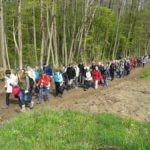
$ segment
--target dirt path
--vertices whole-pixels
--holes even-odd
[[[36,104],[34,109],[35,110],[42,107],[50,107],[57,110],[68,110],[66,109],[84,112],[95,112],[93,113],[102,112],[110,112],[118,114],[123,116],[127,116],[139,120],[143,120],[150,121],[150,78],[137,80],[135,77],[144,70],[141,68],[137,68],[139,69],[134,70],[129,77],[126,77],[122,79],[115,79],[115,81],[111,82],[110,81],[110,86],[107,88],[100,86],[98,90],[96,90],[92,89],[92,88],[85,92],[80,88],[68,91],[66,91],[62,99],[51,96],[51,100],[49,104],[42,102],[44,103],[40,106]],[[6,121],[14,117],[19,114],[19,106],[17,105],[17,101],[12,98],[10,107],[8,110],[3,108],[3,107],[5,103],[5,96],[4,94],[0,94],[0,122]],[[146,66],[146,68],[150,68],[150,64]],[[36,99],[35,102],[36,103]]]

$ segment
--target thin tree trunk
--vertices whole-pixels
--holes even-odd
[[[53,31],[53,21],[52,19],[51,25],[51,29],[48,28],[50,28],[49,25],[50,20],[49,19],[49,10],[47,6],[47,28],[49,39],[48,51],[47,55],[47,59],[46,63],[48,66],[50,59],[50,53],[52,57],[52,62],[54,67],[55,63],[54,56],[52,45],[52,41]]]
[[[73,23],[74,21],[73,26],[72,39],[70,48],[69,59],[69,63],[71,63],[73,58],[73,49],[75,41],[75,37],[76,23],[76,15],[75,15],[74,19]]]
[[[121,17],[122,7],[122,0],[120,3],[120,6],[118,10],[118,18],[116,31],[115,40],[113,49],[112,58],[113,59],[115,59],[115,53],[117,45],[119,32],[120,26]]]
[[[19,54],[19,66],[21,70],[23,67],[22,54],[22,35],[21,22],[21,0],[18,0],[18,40]]]
[[[40,63],[40,65],[41,69],[43,65],[44,53],[44,45],[45,41],[44,43],[45,39],[44,27],[44,23],[43,14],[44,16],[43,11],[44,11],[43,4],[43,0],[40,1],[41,17],[41,35],[42,33],[41,42],[41,50]]]
[[[37,52],[37,48],[36,35],[36,27],[35,14],[35,7],[33,5],[33,28],[34,42],[34,51],[35,57],[36,65],[38,65],[38,61]]]
[[[13,36],[15,47],[16,52],[17,50],[18,57],[19,55],[19,48],[16,38],[16,33],[15,29],[14,20],[13,21]]]
[[[54,54],[55,58],[55,63],[54,67],[57,68],[59,64],[58,61],[58,53],[57,40],[57,35],[56,22],[56,10],[54,0],[53,2],[54,15],[53,18],[54,20],[53,21],[54,25],[53,23],[53,40],[54,48],[54,52],[55,56]]]
[[[131,35],[132,28],[133,24],[131,22],[130,27],[128,33],[127,39],[125,47],[125,57],[127,57],[128,53],[127,55],[128,51],[128,47],[127,49]]]
[[[68,54],[67,50],[66,37],[66,0],[64,0],[64,6],[63,10],[64,8],[63,17],[64,17],[63,20],[64,18],[63,23],[63,41],[62,50],[64,54],[64,62],[66,66],[68,62]]]
[[[8,68],[11,69],[10,64],[8,52],[8,48],[6,36],[6,32],[4,35],[5,35],[5,44],[6,56]]]
[[[118,41],[115,53],[115,59],[117,56],[118,51],[119,49],[120,43],[120,39],[119,37]]]
[[[148,41],[146,45],[145,55],[149,54],[148,53],[148,52],[150,45],[150,39],[148,39]]]
[[[0,0],[0,43],[1,55],[2,59],[1,57],[2,61],[2,67],[4,67],[6,69],[7,68],[5,54],[5,47],[4,42],[5,44],[4,30],[4,22],[3,18],[4,20],[3,13],[3,0]]]
[[[106,49],[108,40],[108,29],[106,29],[104,39],[104,44],[102,52],[101,59],[103,60]]]
[[[78,54],[82,55],[81,56],[81,60],[84,61],[85,61],[85,52],[87,43],[86,38],[87,40],[87,36],[92,22],[92,20],[94,17],[97,7],[97,5],[93,12],[92,14],[91,9],[92,4],[93,6],[94,0],[85,0],[85,4],[84,13],[83,23],[81,28],[81,32],[82,32],[80,36],[80,40],[79,42],[80,46],[78,48]],[[90,15],[90,19],[89,17]],[[82,44],[83,42],[83,46]]]

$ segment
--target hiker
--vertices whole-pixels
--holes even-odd
[[[48,75],[49,75],[51,81],[52,81],[53,75],[53,71],[51,67],[47,65],[46,66],[46,62],[43,67],[43,71]]]
[[[122,60],[119,64],[119,78],[123,77],[124,75],[124,62]]]
[[[96,66],[97,66],[95,61],[92,61],[92,63],[90,69],[93,70],[94,70]]]
[[[98,68],[98,66],[96,66],[92,73],[92,77],[94,81],[94,88],[97,89],[98,87],[98,83],[101,79],[102,81],[102,75]]]
[[[101,62],[98,63],[98,68],[101,74],[103,74],[104,70],[104,64]],[[95,68],[94,67],[94,69],[95,69]]]
[[[129,75],[130,73],[130,61],[128,60],[126,60],[124,64],[125,74],[125,75]]]
[[[81,63],[78,65],[79,69],[79,84],[82,85],[84,84],[84,80],[85,72],[84,65],[85,64]]]
[[[46,97],[46,102],[49,102],[50,94],[50,76],[48,75],[43,71],[42,70],[37,84],[38,88],[39,86],[38,100],[38,104],[41,104],[42,102],[44,92]]]
[[[104,66],[103,78],[104,82],[104,86],[108,87],[108,84],[109,72],[106,66]]]
[[[78,65],[74,64],[76,65],[73,66],[75,70],[75,77],[74,80],[76,89],[77,88],[79,84],[79,80],[78,82],[79,78],[79,75],[80,71]]]
[[[140,67],[141,67],[142,62],[141,57],[137,57],[137,66]]]
[[[57,70],[54,74],[55,88],[56,92],[56,96],[58,96],[62,97],[64,90],[63,83],[63,79],[62,74],[58,71]]]
[[[27,73],[29,77],[33,79],[35,83],[35,81],[36,79],[34,70],[28,65],[27,64],[25,69],[24,69],[26,73]]]
[[[145,65],[148,61],[148,56],[146,55],[144,56],[142,56],[142,62],[143,67],[144,69]]]
[[[70,64],[67,69],[68,85],[68,89],[74,88],[73,82],[76,75],[76,74],[75,70],[71,64]]]
[[[12,94],[13,86],[18,84],[18,80],[16,75],[15,77],[14,73],[13,75],[10,70],[6,70],[5,73],[5,78],[4,76],[5,82],[5,88],[4,86],[6,93],[6,109],[8,109],[10,104],[10,95]]]
[[[133,60],[133,67],[136,68],[137,66],[137,58],[134,57]]]
[[[60,72],[62,74],[64,85],[64,87],[67,87],[68,79],[67,73],[67,69],[64,64],[63,66],[62,64]]]
[[[28,75],[27,72],[26,73],[23,69],[21,74],[20,72],[18,85],[20,89],[19,95],[21,110],[21,112],[25,112],[26,110],[25,104],[26,105],[28,103],[30,103],[30,108],[33,108],[34,102],[33,103],[32,98],[30,90],[31,90],[30,87],[30,80]]]
[[[91,72],[89,67],[85,67],[84,70],[85,68],[85,73],[84,86],[84,91],[85,91],[90,88],[92,80],[92,77]]]
[[[39,68],[36,66],[34,70],[35,77],[35,81],[37,84],[40,74]]]
[[[115,80],[114,79],[116,68],[116,66],[115,61],[113,61],[110,66],[110,71],[111,81]]]

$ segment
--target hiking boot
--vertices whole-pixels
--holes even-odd
[[[59,94],[59,98],[62,98],[62,94]]]
[[[9,109],[9,105],[7,105],[3,108],[5,109]]]
[[[32,100],[30,104],[30,109],[32,109],[34,105],[34,102]]]
[[[22,109],[19,111],[24,112],[26,111],[25,106],[26,105],[22,105]]]
[[[41,104],[43,102],[38,101],[37,104]]]

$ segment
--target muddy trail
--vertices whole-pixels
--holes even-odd
[[[52,93],[51,95],[50,102],[48,103],[44,102],[40,105],[36,104],[37,100],[34,96],[34,103],[35,101],[34,109],[30,110],[29,109],[26,111],[33,111],[38,109],[41,108],[49,107],[55,110],[61,111],[64,110],[71,110],[83,112],[91,112],[95,113],[108,112],[118,114],[122,116],[125,116],[133,118],[137,120],[148,121],[150,121],[150,78],[140,79],[136,77],[143,71],[148,68],[150,68],[150,64],[148,64],[144,69],[142,68],[138,68],[131,72],[130,76],[120,79],[116,78],[113,82],[109,81],[109,87],[107,88],[100,85],[98,89],[96,90],[92,88],[88,89],[90,90],[85,91],[81,88],[74,89],[69,91],[65,91],[63,98],[55,98]],[[5,94],[1,92],[0,97],[0,123],[3,123],[20,114],[20,109],[18,105],[18,101],[12,97],[11,98],[11,102],[10,107],[9,109],[5,109]],[[4,85],[1,81],[0,86]]]

